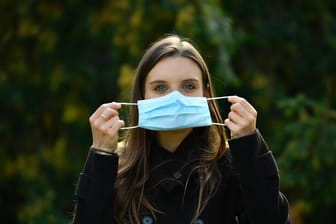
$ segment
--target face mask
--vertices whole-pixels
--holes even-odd
[[[165,96],[137,101],[137,103],[119,103],[125,105],[138,105],[138,126],[124,127],[120,129],[127,129],[140,127],[145,129],[158,131],[163,130],[173,130],[185,128],[189,128],[216,125],[220,125],[224,126],[226,124],[217,123],[213,123],[211,117],[207,101],[209,100],[229,98],[228,96],[211,98],[199,97],[191,97],[182,95],[179,91],[173,91]]]

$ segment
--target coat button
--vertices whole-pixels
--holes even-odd
[[[144,216],[142,220],[142,224],[153,224],[153,220],[152,217],[148,216]]]
[[[179,171],[178,171],[173,174],[174,178],[178,180],[179,179],[184,175]]]
[[[202,219],[198,219],[193,223],[196,224],[204,224],[204,221]]]

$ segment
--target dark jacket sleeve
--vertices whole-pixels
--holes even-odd
[[[240,176],[240,181],[244,207],[245,207],[245,213],[241,215],[242,219],[240,223],[267,224],[286,224],[290,223],[289,216],[289,205],[285,196],[280,192],[278,167],[272,154],[258,130],[256,132],[250,135],[235,139],[229,141],[230,149],[232,156],[232,165],[238,172]],[[249,220],[244,222],[243,220]]]
[[[84,166],[83,171],[80,175],[75,193],[76,199],[76,204],[74,214],[73,223],[78,224],[87,224],[98,223],[102,224],[106,223],[113,224],[113,209],[114,201],[113,188],[117,174],[118,164],[118,155],[113,153],[105,155],[98,153],[95,149],[90,149],[87,159]]]

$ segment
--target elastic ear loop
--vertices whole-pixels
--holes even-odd
[[[133,103],[123,102],[118,102],[119,104],[124,105],[133,106],[137,106],[137,103]],[[121,130],[127,130],[131,129],[138,128],[138,126],[132,126],[128,127],[123,127],[119,129]]]
[[[211,100],[226,99],[230,97],[231,96],[223,96],[219,97],[206,98],[208,102],[210,100]],[[212,123],[213,125],[226,126],[226,124],[222,123]]]

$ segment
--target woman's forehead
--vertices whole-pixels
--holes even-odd
[[[147,76],[146,81],[147,82],[151,82],[156,80],[160,80],[189,79],[193,79],[197,80],[202,81],[202,72],[197,64],[192,60],[188,58],[184,57],[166,57],[168,58],[161,59],[150,71]]]

